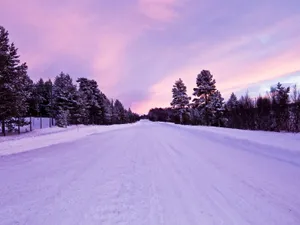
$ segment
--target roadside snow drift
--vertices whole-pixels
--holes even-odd
[[[134,125],[130,124],[124,124],[122,125],[100,126],[82,126],[84,125],[77,126],[73,126],[66,128],[60,128],[56,127],[48,128],[42,130],[38,130],[29,133],[11,137],[13,136],[4,137],[0,138],[0,156],[13,154],[27,151],[48,146],[65,142],[70,142],[87,136],[96,133],[100,133],[128,127]],[[5,139],[2,142],[1,139]]]

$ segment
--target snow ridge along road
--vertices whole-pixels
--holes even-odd
[[[89,135],[72,142],[62,143],[22,153],[0,157],[0,225],[20,224],[37,225],[80,225],[84,224],[131,225],[243,225],[300,225],[300,152],[288,147],[269,145],[272,136],[268,133],[264,141],[261,135],[265,132],[258,132],[259,143],[252,132],[249,139],[245,139],[248,131],[227,130],[235,133],[236,137],[229,135],[218,129],[188,127],[143,121],[123,129]],[[278,136],[286,135],[284,139],[297,142],[299,135],[273,134]]]

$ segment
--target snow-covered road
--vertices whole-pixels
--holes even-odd
[[[255,135],[249,135],[252,139],[245,140],[245,131],[234,131],[243,133],[242,138],[206,128],[199,129],[168,124],[154,123],[145,121],[131,127],[88,136],[74,142],[64,143],[13,155],[0,157],[0,225],[32,225],[124,225],[213,225],[242,225],[246,224],[257,225],[300,225],[300,152],[262,143],[263,138],[260,136],[260,142],[255,142]],[[275,138],[289,134],[273,134]],[[295,136],[294,141],[300,138]],[[272,138],[268,133],[267,138]]]

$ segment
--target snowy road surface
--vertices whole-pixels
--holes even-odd
[[[113,225],[203,225],[242,225],[247,224],[256,225],[300,225],[300,162],[299,151],[292,151],[287,148],[270,146],[260,142],[255,142],[253,132],[250,140],[242,139],[206,128],[197,129],[167,124],[140,122],[139,124],[123,129],[88,136],[76,141],[64,143],[13,155],[0,157],[0,225],[92,225],[96,224]],[[273,134],[277,137],[288,134]],[[238,131],[245,135],[247,131]]]

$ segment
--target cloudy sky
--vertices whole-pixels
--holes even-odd
[[[82,76],[97,80],[100,88],[108,97],[120,99],[124,104],[139,113],[147,113],[149,108],[156,106],[169,106],[172,85],[176,79],[182,78],[191,94],[197,74],[204,69],[209,69],[216,79],[218,88],[225,98],[232,92],[243,93],[247,90],[251,93],[264,93],[272,85],[278,81],[285,83],[300,83],[300,0],[294,0],[177,0],[36,0],[1,0],[0,22],[10,33],[10,39],[18,46],[22,61],[28,62],[30,76],[35,80],[40,77],[53,78],[62,71],[69,73],[75,79]]]

